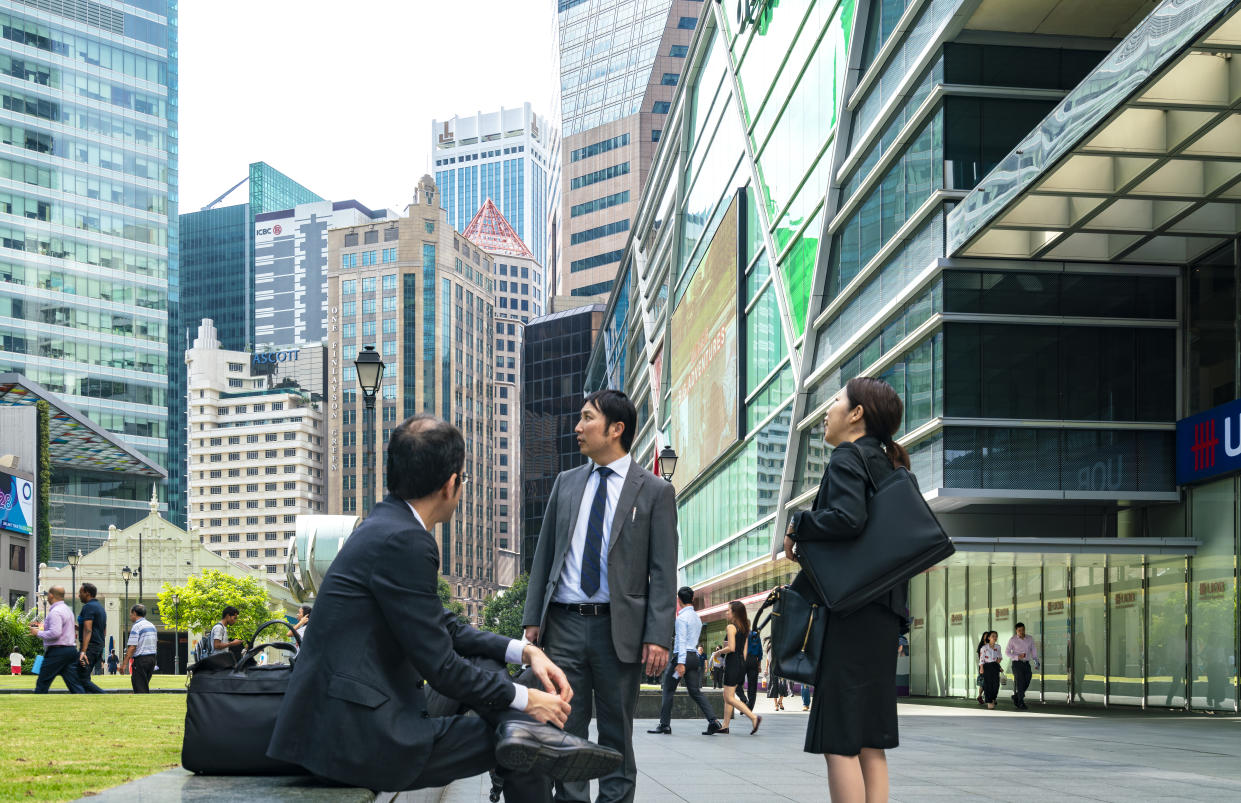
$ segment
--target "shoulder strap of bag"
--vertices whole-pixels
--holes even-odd
[[[751,633],[760,631],[762,627],[769,623],[772,617],[770,612],[765,619],[759,620],[765,610],[771,609],[774,613],[774,607],[779,596],[782,586],[771,590],[767,597],[754,615]]]

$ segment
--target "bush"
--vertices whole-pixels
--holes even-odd
[[[10,607],[0,605],[0,658],[7,661],[8,655],[14,651],[22,653],[27,659],[23,662],[23,672],[29,672],[35,656],[43,653],[42,640],[30,634],[29,628],[36,618],[36,610],[24,611],[24,598],[19,598],[17,602]]]

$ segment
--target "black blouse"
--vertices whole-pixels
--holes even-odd
[[[799,512],[793,515],[793,541],[845,540],[857,537],[863,532],[868,518],[867,501],[872,492],[866,470],[868,465],[876,483],[880,483],[895,470],[877,438],[867,435],[854,442],[845,442],[833,449],[812,510]],[[900,618],[908,629],[908,604],[907,585],[901,584],[875,602],[884,605]]]

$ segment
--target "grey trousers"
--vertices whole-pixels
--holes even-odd
[[[620,662],[612,642],[610,615],[584,616],[553,606],[549,607],[541,640],[543,648],[551,660],[564,671],[574,693],[565,731],[587,739],[589,724],[594,714],[598,731],[598,743],[622,752],[624,760],[619,769],[599,779],[599,803],[629,803],[634,800],[637,771],[632,742],[632,732],[642,671],[641,663]],[[589,803],[589,782],[557,783],[555,787],[555,800],[559,803]]]
[[[688,695],[697,705],[709,724],[718,719],[701,689],[701,671],[697,654],[695,654],[690,656],[685,665],[684,681]],[[664,674],[662,688],[662,704],[659,725],[670,726],[671,712],[674,694],[681,680],[673,675],[677,664],[671,658]]]

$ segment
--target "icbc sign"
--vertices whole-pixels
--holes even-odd
[[[1176,425],[1176,480],[1178,484],[1184,485],[1241,470],[1241,399],[1178,421]]]

